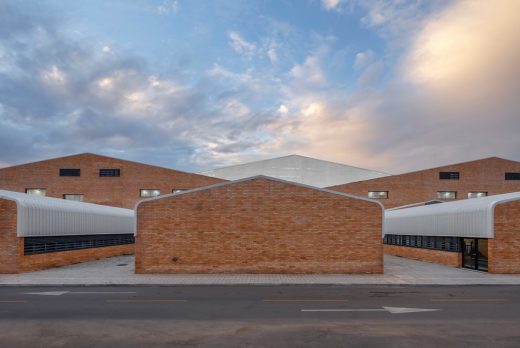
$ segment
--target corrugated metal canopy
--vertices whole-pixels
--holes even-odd
[[[437,204],[394,210],[385,210],[385,234],[410,235],[439,236],[471,237],[478,238],[493,238],[494,234],[493,225],[494,209],[497,204],[503,203],[511,201],[520,200],[520,192],[510,193]]]
[[[134,215],[133,210],[86,203],[33,195],[10,191],[0,190],[0,198],[13,201],[17,203],[17,233],[18,237],[43,236],[82,235],[105,234],[122,234],[133,233]]]

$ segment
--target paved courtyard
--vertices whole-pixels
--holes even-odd
[[[151,285],[271,285],[284,284],[288,285],[309,284],[364,285],[475,285],[520,284],[520,275],[494,275],[466,269],[460,269],[387,255],[385,255],[385,275],[255,275],[251,274],[237,275],[228,274],[212,275],[146,275],[134,274],[134,256],[115,257],[101,260],[35,272],[12,275],[0,275],[0,285]]]

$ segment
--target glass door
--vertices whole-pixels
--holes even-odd
[[[488,239],[463,238],[463,267],[478,270],[484,271],[488,271]]]

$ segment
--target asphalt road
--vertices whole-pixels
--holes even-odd
[[[0,287],[0,347],[170,347],[174,346],[245,347],[290,347],[294,346],[329,347],[420,347],[520,347],[520,286],[420,286],[398,287],[376,286],[367,287],[321,286],[180,286],[173,287],[152,286],[101,287]]]

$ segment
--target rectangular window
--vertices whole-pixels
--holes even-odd
[[[73,177],[71,176],[77,177],[75,176],[80,176],[80,169],[60,169],[59,171],[59,175],[62,176]]]
[[[388,199],[388,191],[369,191],[368,194],[368,198],[375,199]]]
[[[136,242],[133,234],[117,234],[113,235],[86,235],[64,236],[40,237],[24,237],[24,255],[29,255],[58,252],[94,248],[107,247],[119,245],[132,244]]]
[[[520,173],[518,172],[506,172],[505,175],[505,180],[520,180]]]
[[[455,191],[438,191],[437,194],[437,198],[441,200],[455,200],[457,197],[457,192]]]
[[[478,198],[487,196],[487,192],[469,192],[468,194],[468,198]]]
[[[81,194],[64,194],[63,197],[66,200],[70,200],[74,201],[83,202],[84,200],[83,195]]]
[[[100,169],[99,172],[99,176],[102,177],[120,177],[120,169]]]
[[[458,252],[462,251],[461,238],[457,237],[426,236],[408,235],[392,235],[388,234],[384,236],[384,244],[418,248],[429,249],[441,250],[453,252]]]
[[[141,189],[140,192],[140,196],[143,197],[155,197],[160,195],[160,190],[158,189]]]
[[[439,172],[439,179],[444,180],[459,180],[460,176],[459,172]]]
[[[183,192],[188,190],[186,189],[172,189],[172,193],[178,193]]]
[[[28,194],[36,195],[41,196],[46,196],[46,189],[38,188],[26,188],[25,193]]]

